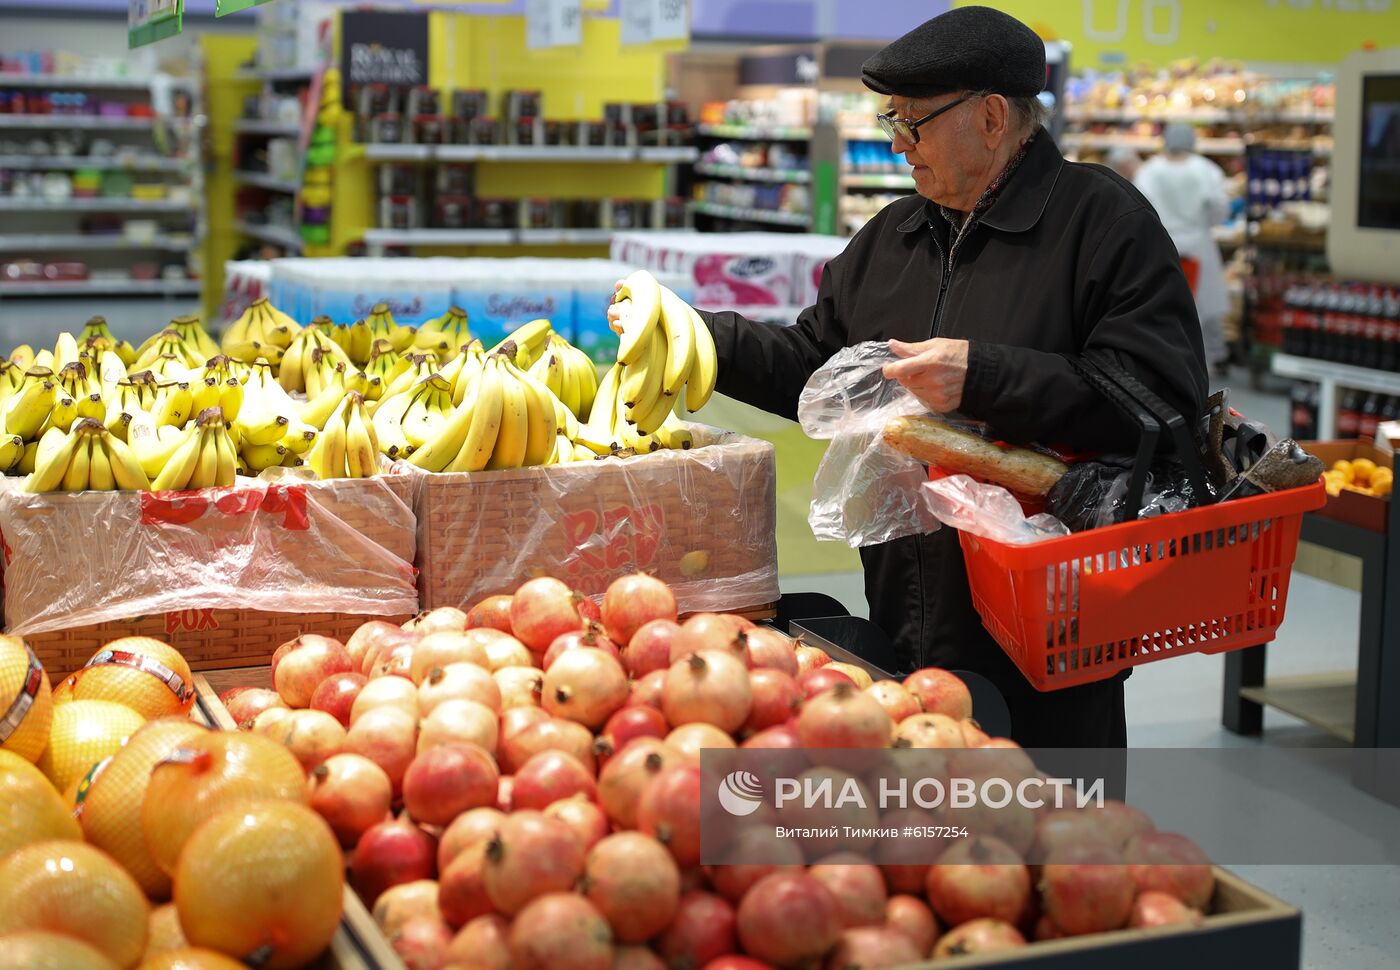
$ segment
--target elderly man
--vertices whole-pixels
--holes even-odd
[[[918,194],[883,209],[825,269],[816,302],[790,327],[755,324],[732,312],[705,313],[719,349],[719,391],[779,415],[794,417],[800,392],[813,371],[845,345],[885,339],[900,360],[885,370],[936,412],[957,412],[990,423],[1000,437],[1015,442],[1055,442],[1087,449],[1121,448],[1135,444],[1136,434],[1075,371],[1069,361],[1089,348],[1104,348],[1176,408],[1195,416],[1204,404],[1206,381],[1200,329],[1175,247],[1142,195],[1105,167],[1066,163],[1042,123],[1044,44],[1026,25],[993,9],[964,6],[932,19],[882,50],[864,64],[864,82],[890,100],[878,121],[910,166]],[[968,669],[987,675],[1008,698],[1015,739],[1028,746],[1123,746],[1126,742],[1122,678],[1046,694],[1035,692],[986,631],[972,605],[957,533],[947,529],[862,550],[870,617],[892,637],[906,670],[926,665]]]

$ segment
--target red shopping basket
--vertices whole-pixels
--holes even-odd
[[[1046,691],[1098,681],[1132,666],[1190,653],[1218,653],[1270,642],[1282,622],[1303,513],[1325,505],[1326,493],[1320,481],[1311,485],[1106,527],[1027,545],[1005,544],[962,532],[960,538],[974,604],[985,626],[1034,687]],[[1139,507],[1145,470],[1156,447],[1157,427],[1152,417],[1140,411],[1133,416],[1146,422],[1129,494],[1139,498],[1126,507]],[[1175,414],[1178,455],[1200,468],[1183,421]],[[1130,378],[1133,390],[1170,412]],[[1093,382],[1121,406],[1126,405],[1096,378]]]

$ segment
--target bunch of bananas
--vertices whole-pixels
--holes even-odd
[[[252,303],[222,336],[222,348],[224,353],[237,360],[251,364],[262,358],[274,368],[280,367],[284,353],[301,327],[291,317],[272,306],[265,297]]]
[[[583,419],[590,414],[599,387],[597,369],[587,354],[571,345],[568,341],[556,334],[551,334],[546,349],[528,368],[528,373],[551,390],[576,417]]]
[[[77,341],[84,350],[96,356],[109,351],[115,353],[125,367],[132,367],[137,357],[137,349],[125,340],[118,340],[112,333],[104,317],[96,314],[89,319],[78,336]]]
[[[500,352],[508,344],[514,348],[511,355],[513,362],[522,369],[529,369],[549,346],[551,338],[556,336],[548,319],[536,319],[522,325],[491,348],[488,353],[493,354]]]
[[[306,456],[306,464],[320,479],[369,477],[379,472],[379,447],[374,426],[368,415],[364,396],[352,390],[346,394],[341,405],[330,417],[315,444]]]
[[[693,435],[673,411],[668,411],[659,427],[650,434],[645,434],[627,419],[627,411],[622,392],[622,367],[615,365],[604,375],[586,424],[581,425],[574,437],[576,444],[582,445],[598,456],[633,453],[645,454],[664,449],[689,449],[693,444]]]
[[[417,328],[414,335],[413,346],[418,351],[435,353],[440,363],[446,363],[460,354],[462,350],[472,342],[467,311],[453,305],[440,317],[426,321]]]
[[[363,321],[369,332],[370,339],[367,347],[372,345],[376,340],[388,340],[395,351],[402,353],[410,348],[413,344],[415,333],[413,328],[398,324],[395,320],[388,305],[381,302],[372,307],[370,315]]]
[[[686,408],[692,412],[700,410],[712,395],[717,377],[717,357],[712,335],[696,312],[646,271],[637,271],[625,279],[614,297],[621,312],[621,334],[617,356],[619,395],[625,421],[633,425],[641,436],[650,435],[659,429],[675,408],[684,387]]]
[[[150,489],[151,483],[131,447],[125,442],[108,432],[101,421],[93,418],[81,418],[67,431],[54,426],[45,433],[38,443],[33,472],[27,478],[24,486],[27,491],[37,493],[59,491],[75,492],[93,490],[101,491],[139,489]]]
[[[14,443],[9,440],[17,436],[23,444],[22,455],[6,469],[26,475],[34,470],[40,436],[48,425],[57,397],[58,383],[52,370],[36,363],[26,370],[18,386],[7,385],[9,393],[0,400],[0,442]]]

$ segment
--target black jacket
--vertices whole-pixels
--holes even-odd
[[[1066,358],[1090,348],[1110,348],[1127,368],[1183,413],[1199,414],[1208,388],[1199,321],[1176,249],[1149,203],[1130,184],[1104,167],[1066,162],[1046,132],[1039,133],[1020,166],[962,243],[950,273],[946,261],[950,227],[935,205],[915,196],[888,205],[825,267],[817,300],[790,328],[754,323],[732,312],[703,313],[716,336],[720,392],[776,414],[795,419],[799,394],[812,372],[843,347],[870,340],[920,341],[936,335],[971,341],[961,413],[989,422],[1005,441],[1050,442],[1090,449],[1130,448],[1137,438],[1130,425],[1075,373]],[[962,556],[954,529],[862,549],[871,618],[892,637],[907,670],[928,663],[986,673],[1008,695],[1032,690],[984,629],[971,603]]]

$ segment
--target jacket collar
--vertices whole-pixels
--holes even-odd
[[[993,229],[1009,232],[1024,232],[1034,227],[1042,216],[1065,161],[1048,130],[1040,132],[1014,174],[1000,191],[992,205],[979,218],[979,223]],[[926,200],[898,227],[898,231],[909,232],[928,226],[938,214],[936,205]]]

